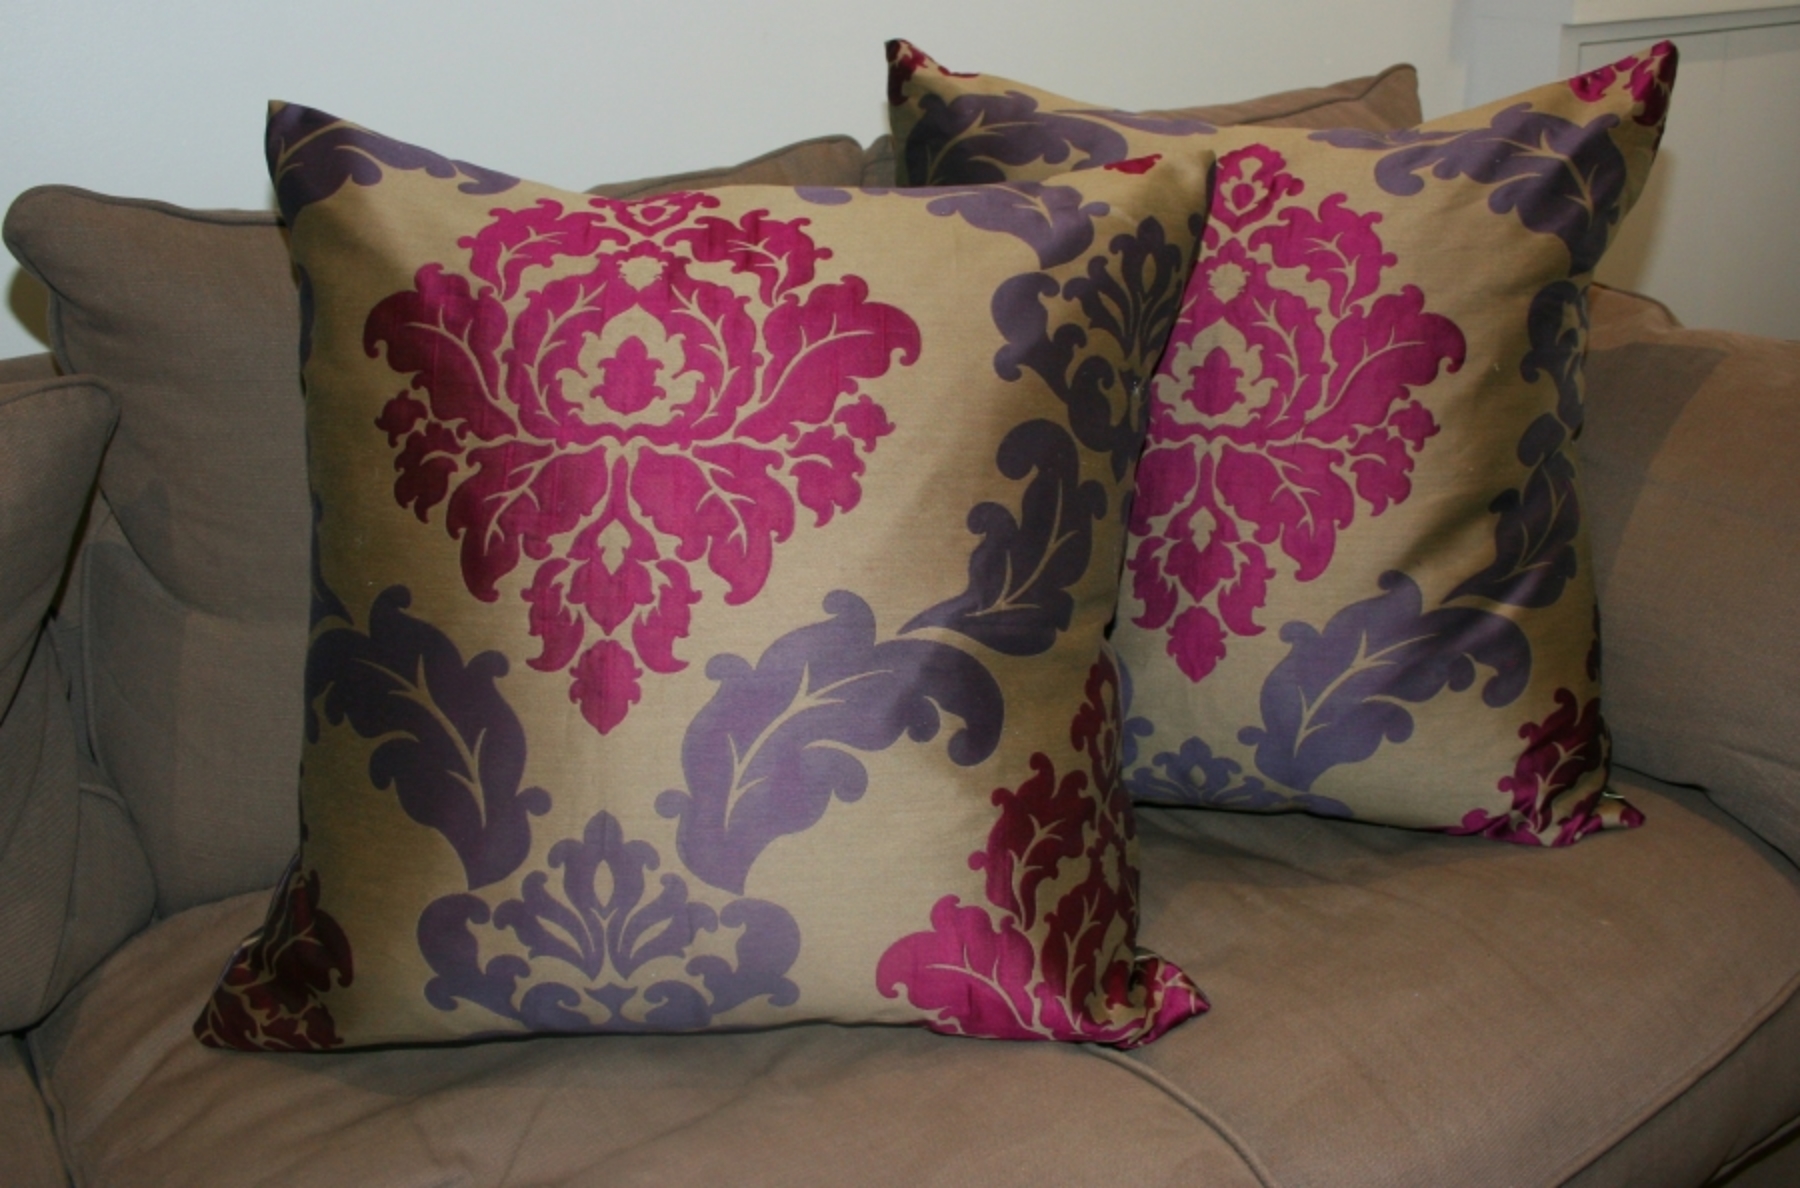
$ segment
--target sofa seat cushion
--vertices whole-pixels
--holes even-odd
[[[203,1049],[187,1030],[231,942],[255,921],[264,899],[253,894],[183,913],[139,937],[79,988],[33,1037],[33,1051],[76,1184],[108,1184],[744,1183],[1492,1184],[1557,1182],[1593,1163],[1588,1183],[1692,1184],[1799,1113],[1800,1040],[1800,875],[1695,795],[1644,782],[1625,789],[1650,817],[1648,827],[1559,853],[1460,845],[1453,839],[1339,822],[1173,810],[1142,813],[1146,942],[1206,970],[1217,1008],[1139,1053],[947,1039],[908,1029],[805,1026],[758,1034],[540,1039],[466,1047],[310,1055],[246,1054]],[[1630,1159],[1645,1141],[1681,1151],[1685,1162]]]

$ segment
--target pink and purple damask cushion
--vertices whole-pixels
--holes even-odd
[[[1217,153],[1217,181],[1199,262],[1153,388],[1115,643],[1126,673],[1126,781],[1139,801],[1270,811],[1292,809],[1553,846],[1641,818],[1606,792],[1609,741],[1600,714],[1598,622],[1577,478],[1588,279],[1644,184],[1662,132],[1676,59],[1667,43],[1591,74],[1398,132],[1216,128],[1192,119],[1106,110],[993,76],[950,74],[911,44],[889,45],[891,110],[902,184],[935,185],[1030,179],[1151,154]],[[1014,364],[1066,386],[1082,440],[1087,388],[1034,340],[1012,346]]]
[[[315,556],[299,852],[261,927],[237,950],[195,1029],[207,1044],[252,1049],[317,1049],[535,1032],[674,1031],[826,1020],[920,1024],[954,1034],[1140,1045],[1206,1006],[1184,973],[1136,946],[1135,826],[1118,774],[1122,686],[1103,633],[1115,605],[1143,392],[1192,267],[1211,156],[1131,162],[1071,179],[911,192],[745,186],[628,202],[551,190],[394,141],[301,106],[275,107],[267,150],[299,277]],[[1024,327],[1104,392],[1073,407],[1067,390],[1009,362]],[[1094,398],[1109,401],[1115,433],[1093,445]]]

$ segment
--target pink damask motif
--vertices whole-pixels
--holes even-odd
[[[1642,126],[1654,127],[1665,118],[1676,73],[1676,62],[1672,43],[1664,41],[1657,44],[1641,57],[1635,55],[1571,78],[1568,82],[1573,93],[1584,102],[1598,102],[1611,92],[1618,81],[1622,78],[1634,100],[1643,106],[1633,119]]]
[[[1136,624],[1168,633],[1168,651],[1191,681],[1201,681],[1225,657],[1229,637],[1257,635],[1270,582],[1284,577],[1268,550],[1285,555],[1293,580],[1310,581],[1328,569],[1338,537],[1363,506],[1373,516],[1408,498],[1414,457],[1439,427],[1413,391],[1462,364],[1464,335],[1450,319],[1425,311],[1425,296],[1415,285],[1384,292],[1383,273],[1397,262],[1376,233],[1379,213],[1357,213],[1340,192],[1313,205],[1300,200],[1306,188],[1277,150],[1257,144],[1221,157],[1203,251],[1154,385],[1148,442],[1140,467],[1129,557],[1134,592],[1145,607]]]
[[[1172,1026],[1209,1008],[1203,997],[1179,967],[1134,948],[1138,877],[1129,852],[1136,831],[1126,792],[1118,781],[1122,720],[1118,671],[1104,656],[1089,672],[1086,702],[1071,723],[1071,743],[1090,759],[1089,770],[1057,775],[1052,761],[1041,752],[1031,756],[1033,775],[1016,789],[997,788],[992,799],[1001,812],[982,850],[970,856],[970,868],[986,872],[986,905],[965,905],[957,895],[940,898],[930,913],[931,930],[906,936],[885,951],[877,966],[877,988],[890,998],[904,990],[910,1003],[935,1015],[929,1026],[944,1033],[997,1038],[1095,1042],[1128,1049],[1151,1042]],[[1096,999],[1107,1015],[1095,1018]],[[1071,884],[1068,863],[1079,873]]]
[[[1590,773],[1605,770],[1610,756],[1610,740],[1601,716],[1598,697],[1582,705],[1571,689],[1556,690],[1557,708],[1541,723],[1526,722],[1518,732],[1526,743],[1512,774],[1498,781],[1498,790],[1510,794],[1513,803],[1511,813],[1495,814],[1480,809],[1468,813],[1461,825],[1445,831],[1457,835],[1476,834],[1529,846],[1567,846],[1607,826],[1596,810],[1604,791],[1601,787],[1575,804],[1558,806],[1557,799]],[[1634,807],[1623,805],[1618,824],[1627,829],[1642,824],[1644,817]]]
[[[364,347],[413,379],[376,421],[397,448],[395,498],[423,521],[440,502],[471,593],[495,601],[499,582],[522,564],[532,566],[522,597],[543,652],[528,663],[544,672],[571,671],[571,699],[602,734],[619,725],[640,696],[644,670],[668,674],[686,667],[675,651],[705,593],[701,567],[721,584],[728,605],[754,599],[770,575],[774,547],[795,531],[799,504],[821,525],[858,505],[866,457],[894,426],[860,384],[918,358],[919,328],[902,310],[871,300],[861,277],[818,281],[816,265],[832,256],[806,233],[806,219],[784,221],[754,210],[735,222],[705,213],[720,204],[710,194],[684,193],[631,203],[594,198],[581,210],[545,198],[522,210],[495,209],[490,224],[458,243],[470,253],[461,270],[439,263],[419,269],[414,288],[383,299],[367,318]]]

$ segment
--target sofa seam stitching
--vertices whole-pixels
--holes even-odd
[[[1186,1091],[1158,1071],[1124,1053],[1090,1044],[1081,1044],[1085,1051],[1134,1075],[1160,1091],[1169,1099],[1185,1109],[1208,1127],[1237,1154],[1244,1165],[1264,1188],[1280,1188],[1280,1184],[1259,1157],[1253,1153],[1246,1142],[1221,1118]]]
[[[1800,973],[1795,973],[1769,1002],[1712,1053],[1694,1062],[1687,1071],[1668,1082],[1663,1090],[1649,1097],[1645,1106],[1611,1133],[1609,1137],[1569,1164],[1552,1182],[1559,1184],[1567,1183],[1646,1125],[1702,1080],[1720,1067],[1800,992]]]

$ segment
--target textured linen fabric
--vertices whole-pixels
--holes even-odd
[[[911,45],[890,44],[890,109],[904,183],[953,185],[1031,176],[1151,153],[1218,152],[1220,164],[1201,258],[1154,386],[1116,642],[1129,682],[1127,780],[1139,801],[1267,811],[1295,810],[1553,846],[1639,819],[1627,804],[1605,797],[1608,746],[1600,711],[1599,644],[1577,470],[1587,282],[1645,181],[1661,137],[1676,58],[1666,43],[1600,71],[1398,132],[1219,127],[1187,117],[1108,111],[993,76],[952,74]],[[1024,365],[1055,373],[1054,356],[1021,352]]]
[[[936,193],[744,186],[628,202],[558,191],[441,157],[300,106],[270,112],[269,163],[307,294],[302,332],[310,477],[317,518],[299,857],[195,1030],[208,1043],[249,1048],[328,1048],[537,1031],[671,1031],[825,1020],[917,1023],[960,1034],[1137,1045],[1205,1008],[1186,976],[1136,948],[1130,808],[1117,782],[1118,678],[1102,637],[1115,603],[1134,443],[1083,448],[1062,393],[1004,364],[1006,316],[1031,318],[1089,374],[1104,374],[1126,424],[1186,284],[1211,162],[1203,155],[1038,184]]]
[[[1637,1170],[1633,1188],[1688,1188],[1760,1137],[1765,1118],[1800,1113],[1800,1002],[1800,895],[1795,872],[1692,793],[1631,782],[1651,818],[1643,831],[1545,855],[1345,822],[1144,809],[1146,940],[1207,969],[1220,1016],[1111,1061],[1089,1046],[959,1043],[907,1029],[815,1025],[735,1036],[554,1038],[450,1048],[308,1055],[222,1053],[193,1044],[186,1027],[210,989],[218,951],[255,920],[262,900],[252,895],[185,913],[137,937],[33,1034],[32,1045],[78,1184],[484,1183],[1015,1184],[1106,1182],[1305,1185],[1553,1184],[1590,1166],[1588,1184],[1625,1182],[1601,1175],[1609,1158]],[[1680,1122],[1681,1157],[1665,1169],[1632,1154],[1640,1142],[1671,1149],[1661,1119]],[[1683,1118],[1682,1103],[1725,1080],[1730,1094]],[[255,1151],[255,1160],[221,1166],[227,1151]]]
[[[91,718],[102,768],[130,805],[156,875],[160,913],[272,883],[298,841],[293,801],[306,627],[307,551],[310,531],[301,424],[298,297],[278,218],[263,212],[194,210],[52,185],[21,194],[6,215],[4,240],[23,268],[48,289],[51,342],[65,372],[98,375],[120,401],[123,416],[100,480],[118,523],[104,525],[114,546],[88,587],[95,606],[73,608],[83,627],[67,641],[85,657],[83,718]],[[777,173],[797,185],[855,185],[860,175],[844,137],[797,144],[689,182],[725,185]],[[21,379],[51,374],[47,356],[6,361]],[[670,178],[624,184],[636,194]]]
[[[69,1177],[58,1152],[47,1109],[36,1087],[24,1042],[19,1037],[0,1035],[0,1181],[12,1188],[66,1188]]]
[[[80,753],[69,705],[70,683],[43,623],[67,571],[75,533],[118,412],[108,392],[84,377],[0,383],[0,1032],[22,1028],[43,1016],[72,984],[147,919],[151,902],[143,858],[123,807],[99,790],[83,791]]]
[[[1593,509],[1595,570],[1603,598],[1608,711],[1619,761],[1664,779],[1706,788],[1718,803],[1795,859],[1800,859],[1800,620],[1794,594],[1800,587],[1800,343],[1681,327],[1656,304],[1607,290],[1595,298],[1584,459],[1587,495]]]

